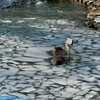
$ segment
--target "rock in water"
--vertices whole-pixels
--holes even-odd
[[[33,1],[29,0],[25,3],[25,6],[30,7],[30,6],[32,2]]]
[[[19,6],[22,0],[0,0],[0,9],[4,9],[14,6]]]
[[[0,0],[0,9],[4,9],[10,7],[12,5],[11,1],[5,0]]]
[[[36,5],[40,5],[44,3],[43,2],[39,0],[36,0]]]

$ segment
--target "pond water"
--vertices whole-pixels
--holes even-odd
[[[68,99],[79,100],[100,100],[100,88],[99,90],[100,84],[100,51],[100,37],[100,33],[92,29],[87,28],[84,23],[87,14],[87,10],[85,6],[76,5],[67,3],[63,4],[64,3],[44,3],[46,4],[38,5],[33,4],[29,7],[19,7],[2,10],[0,10],[0,57],[1,55],[0,62],[0,83],[1,81],[0,94],[2,96],[11,96],[6,98],[9,100],[15,100],[9,97],[14,97],[15,99],[20,98],[32,98],[32,100],[64,100]],[[65,45],[67,37],[73,39],[73,45],[70,46],[71,49],[70,52],[71,61],[65,64],[58,66],[51,66],[51,60],[54,56],[48,55],[48,51],[51,51],[54,47],[60,45],[65,51]],[[6,100],[4,99],[0,99],[1,100]]]
[[[53,25],[58,28],[59,26],[59,28],[72,27],[85,27],[85,26],[84,22],[86,18],[87,10],[85,6],[76,5],[68,3],[60,3],[62,4],[58,3],[44,3],[46,4],[38,5],[33,4],[29,7],[22,7],[12,8],[4,10],[1,10],[0,13],[0,26],[3,27],[13,27],[11,28],[23,27],[44,28],[53,27]]]

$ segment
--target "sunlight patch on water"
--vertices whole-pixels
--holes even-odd
[[[1,20],[2,23],[12,23],[12,21],[10,20]]]
[[[28,25],[28,27],[34,27],[34,25]]]
[[[22,23],[26,21],[23,20],[18,20],[17,23]]]
[[[37,18],[22,18],[25,20],[35,20]]]

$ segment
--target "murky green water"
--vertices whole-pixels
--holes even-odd
[[[86,17],[87,11],[86,7],[78,5],[71,4],[67,3],[65,4],[61,3],[63,4],[57,4],[47,3],[42,5],[36,6],[38,5],[33,4],[29,7],[10,8],[10,9],[0,11],[0,26],[6,27],[4,26],[11,27],[53,27],[52,25],[59,27],[59,26],[63,28],[64,27],[69,26],[73,26],[74,24],[74,27],[83,27],[85,26],[84,23]]]

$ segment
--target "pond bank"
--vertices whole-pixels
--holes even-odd
[[[100,30],[100,0],[95,0],[91,2],[88,4],[88,11],[89,11],[87,15],[87,18],[85,23],[87,26],[88,27],[94,28],[98,30],[99,32]]]

